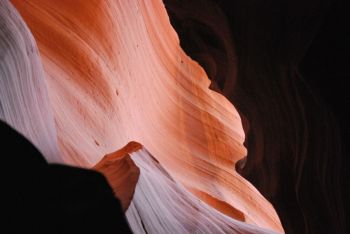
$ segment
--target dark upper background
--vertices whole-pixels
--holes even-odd
[[[212,82],[211,88],[222,93],[233,103],[240,113],[246,134],[245,144],[248,149],[248,156],[236,165],[236,169],[256,186],[274,205],[281,219],[286,233],[348,233],[346,228],[349,224],[349,158],[349,113],[350,45],[350,13],[345,0],[216,0],[164,0],[172,24],[179,35],[182,48],[203,66]]]

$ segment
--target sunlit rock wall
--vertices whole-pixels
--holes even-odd
[[[244,135],[240,118],[234,107],[222,96],[208,89],[209,81],[203,69],[183,52],[179,45],[178,37],[169,22],[167,14],[161,1],[77,1],[73,4],[69,1],[15,1],[11,1],[27,23],[38,45],[45,73],[45,82],[41,79],[40,84],[43,88],[46,82],[50,104],[39,105],[42,109],[33,112],[49,115],[50,111],[46,106],[52,106],[57,134],[61,162],[90,168],[105,154],[111,152],[132,140],[141,142],[180,186],[184,186],[188,190],[182,190],[171,199],[176,200],[176,196],[189,196],[186,207],[193,213],[193,221],[198,221],[195,214],[204,216],[212,220],[213,225],[219,225],[220,230],[237,225],[237,232],[249,226],[225,216],[224,214],[256,226],[281,232],[282,228],[277,215],[270,203],[248,182],[238,175],[234,169],[235,163],[246,155],[246,150],[243,145]],[[154,200],[151,190],[144,191],[141,197],[139,191],[143,188],[145,183],[143,175],[147,177],[147,163],[137,158],[136,162],[141,169],[141,175],[131,210],[148,196]],[[148,181],[154,183],[145,188],[158,187],[168,178],[161,173],[158,177],[148,177]],[[191,210],[188,204],[201,202],[198,198],[222,212],[221,214],[206,205],[200,210]],[[172,211],[170,206],[163,209],[142,209],[150,214],[157,215],[166,210]],[[2,7],[10,7],[4,11],[14,17],[13,9],[4,0]],[[168,202],[159,197],[159,203],[168,206]],[[31,98],[37,88],[28,90]],[[155,226],[148,230],[155,230],[158,220],[154,219]],[[41,64],[33,64],[34,69],[39,69]],[[16,86],[11,93],[20,93]],[[196,226],[192,224],[186,230],[190,231]],[[52,128],[53,142],[56,129]],[[26,112],[21,112],[22,118],[26,118]],[[202,229],[198,226],[199,230],[206,232],[209,229]],[[14,98],[5,95],[10,101]],[[44,95],[40,100],[47,100]],[[197,198],[186,191],[191,191]],[[169,186],[175,190],[171,182]],[[167,222],[175,222],[169,218]]]

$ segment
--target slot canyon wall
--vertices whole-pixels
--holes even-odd
[[[188,2],[182,1],[164,0],[171,20],[180,38],[182,48],[205,69],[212,82],[211,88],[225,95],[236,107],[241,117],[246,136],[245,145],[248,150],[247,157],[237,163],[236,167],[240,174],[253,183],[274,205],[280,217],[286,233],[346,233],[349,218],[349,173],[347,167],[348,163],[349,127],[347,122],[349,118],[348,109],[350,99],[348,89],[350,57],[349,7],[342,1],[253,1],[227,0],[212,1],[200,0]]]
[[[234,168],[234,163],[246,155],[246,150],[243,145],[244,135],[240,118],[233,105],[221,95],[208,89],[210,82],[202,68],[182,51],[176,32],[172,29],[163,1],[76,1],[74,6],[68,1],[11,1],[24,19],[28,30],[18,14],[8,1],[1,2],[6,22],[3,26],[11,25],[22,29],[20,38],[4,36],[5,43],[19,44],[23,47],[10,50],[4,45],[3,50],[12,56],[2,62],[8,70],[8,79],[20,83],[26,80],[38,79],[39,86],[47,86],[48,99],[34,86],[21,89],[6,84],[11,93],[1,92],[2,106],[8,106],[8,112],[17,111],[16,115],[2,117],[7,123],[21,115],[22,122],[31,117],[45,123],[46,117],[36,118],[36,112],[47,113],[52,109],[55,125],[52,132],[57,132],[57,141],[59,156],[42,151],[49,161],[91,168],[106,154],[116,150],[130,141],[139,141],[144,147],[144,152],[139,156],[132,154],[140,171],[140,177],[131,206],[127,212],[128,221],[135,233],[182,233],[203,232],[270,233],[283,231],[278,216],[269,202],[247,181],[237,174]],[[43,66],[35,64],[12,67],[11,61],[27,59],[31,57],[41,61]],[[19,105],[24,98],[37,109],[29,113]],[[39,95],[41,100],[50,100],[45,105],[30,99],[34,95]],[[28,37],[29,31],[34,34],[35,42],[21,39]],[[28,69],[39,72],[40,76],[28,76]],[[11,125],[31,139],[18,125]],[[36,127],[35,122],[28,127],[31,133]],[[14,76],[13,71],[23,73],[23,77]],[[39,147],[45,143],[32,141]],[[20,97],[14,103],[13,96]],[[14,33],[5,31],[5,35]]]
[[[141,142],[143,148],[129,154],[141,172],[132,201],[126,215],[134,233],[346,233],[346,208],[342,205],[346,197],[339,188],[347,186],[345,167],[340,166],[345,150],[341,119],[346,120],[341,108],[333,110],[322,93],[314,95],[312,79],[314,70],[309,68],[308,61],[318,61],[312,53],[312,43],[322,28],[325,16],[331,4],[311,6],[297,2],[279,6],[274,2],[209,1],[137,0],[88,0],[59,0],[4,0],[0,2],[1,17],[0,118],[22,133],[38,147],[48,161],[90,168],[104,156],[131,141]],[[312,17],[305,24],[303,20],[309,13]],[[346,102],[346,97],[339,96],[340,102]]]

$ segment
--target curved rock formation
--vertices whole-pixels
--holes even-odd
[[[234,169],[235,163],[246,155],[246,150],[243,145],[244,135],[239,115],[231,103],[219,94],[208,89],[210,83],[203,69],[183,52],[179,44],[178,38],[171,26],[165,9],[161,1],[75,1],[75,6],[69,1],[40,0],[26,1],[12,0],[33,33],[39,48],[45,72],[45,78],[56,125],[61,162],[87,167],[91,167],[104,155],[132,140],[140,141],[165,168],[161,170],[159,165],[146,156],[135,156],[136,163],[141,169],[141,176],[131,208],[128,214],[129,220],[136,232],[141,230],[140,219],[148,225],[147,230],[156,232],[162,222],[166,223],[162,227],[169,231],[175,221],[167,216],[162,221],[160,216],[165,212],[182,224],[178,227],[190,232],[196,229],[205,232],[211,230],[204,226],[207,221],[213,230],[228,232],[232,231],[254,233],[258,232],[258,227],[283,232],[277,215],[270,203],[248,182],[241,177]],[[257,226],[255,227],[234,220],[201,203],[199,198],[227,215]],[[171,205],[168,201],[177,201],[183,197],[183,211]],[[163,206],[152,209],[139,206],[147,198],[150,206],[156,206],[155,201]],[[186,211],[192,214],[188,221],[177,213]],[[168,200],[152,192],[152,187],[166,197],[177,191]],[[49,113],[49,108],[34,112]],[[194,193],[197,198],[187,192],[182,186]],[[152,215],[156,217],[150,221],[145,220]],[[136,210],[144,212],[136,216]],[[161,191],[161,185],[165,185],[165,190]],[[148,174],[150,170],[154,170],[154,174]],[[27,117],[23,111],[22,117]],[[166,175],[165,170],[171,175]]]
[[[34,38],[18,13],[7,1],[1,1],[0,4],[0,70],[0,118],[6,122],[30,140],[45,156],[48,161],[53,162],[59,162],[60,158],[57,145],[57,141],[56,130],[52,113],[51,103],[49,103],[44,74],[37,47]]]
[[[141,171],[141,175],[135,192],[134,199],[127,213],[127,217],[131,227],[135,233],[230,233],[249,233],[253,234],[264,233],[276,233],[269,230],[259,228],[254,225],[250,225],[233,219],[219,212],[202,201],[197,198],[181,185],[174,180],[159,163],[145,148],[132,154],[132,158],[139,167]]]
[[[345,229],[349,222],[349,164],[349,115],[346,106],[349,106],[349,86],[344,83],[349,80],[350,49],[349,6],[342,0],[281,1],[277,0],[258,1],[226,0],[164,0],[172,22],[180,38],[182,48],[204,68],[213,82],[212,88],[222,93],[235,105],[241,117],[246,135],[245,145],[248,150],[248,156],[235,165],[237,170],[257,187],[274,205],[280,217],[286,233],[350,233]]]
[[[139,168],[138,168],[130,157],[130,154],[141,149],[142,145],[136,142],[129,142],[126,146],[110,154],[105,155],[92,169],[99,171],[106,177],[109,184],[112,188],[115,195],[120,201],[124,212],[127,210],[133,198],[134,191],[139,178],[140,172]]]

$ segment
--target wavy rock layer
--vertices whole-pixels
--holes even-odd
[[[230,233],[263,233],[265,234],[274,232],[241,222],[224,215],[197,198],[174,180],[159,163],[145,148],[132,154],[132,158],[140,169],[141,173],[132,204],[127,212],[127,218],[132,228],[135,233]]]
[[[60,161],[57,143],[56,131],[50,103],[48,97],[43,70],[38,51],[34,38],[18,13],[7,1],[0,1],[0,119],[6,122],[34,143],[50,162]]]
[[[349,171],[347,167],[349,142],[348,111],[344,106],[349,106],[349,88],[344,82],[349,79],[350,49],[349,44],[350,28],[349,9],[348,4],[341,0],[282,1],[277,0],[259,1],[224,0],[164,0],[172,23],[180,38],[182,48],[206,70],[216,89],[223,93],[236,107],[241,117],[246,135],[245,145],[249,151],[247,157],[236,164],[238,171],[258,188],[274,205],[281,219],[286,233],[349,233],[345,227],[349,220]]]
[[[26,1],[13,0],[13,3],[20,12],[31,30],[38,44],[45,71],[50,101],[52,105],[57,129],[58,142],[63,162],[88,167],[100,160],[101,156],[118,148],[130,140],[138,140],[151,152],[170,174],[173,178],[209,204],[231,216],[262,227],[282,232],[281,224],[273,208],[251,184],[238,175],[234,169],[235,163],[247,154],[243,145],[244,135],[239,115],[233,106],[222,96],[208,89],[209,81],[204,71],[182,51],[176,34],[169,22],[167,14],[161,1],[75,1],[74,5],[69,0],[55,1],[40,0]],[[211,214],[206,217],[219,216],[215,219],[225,223],[233,219],[223,218],[213,211],[204,211]],[[136,192],[134,205],[149,196],[153,199],[149,190],[143,197],[138,196],[139,187]],[[163,214],[158,210],[148,209],[149,216]],[[165,208],[171,210],[168,203],[161,201]],[[153,183],[162,184],[161,180],[152,179]],[[145,182],[141,172],[141,189]],[[198,201],[191,197],[189,203]],[[144,170],[148,167],[145,161]]]

